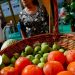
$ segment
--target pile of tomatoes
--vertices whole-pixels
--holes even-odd
[[[58,50],[54,50],[50,52],[49,53],[47,59],[47,61],[42,68],[37,65],[33,64],[29,59],[23,56],[20,56],[15,62],[13,67],[9,66],[6,66],[0,70],[0,75],[75,75],[75,50],[71,49],[73,50],[68,50],[64,52],[62,52]]]

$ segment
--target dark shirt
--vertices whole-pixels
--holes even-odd
[[[21,20],[21,28],[25,33],[26,31],[27,36],[30,36],[38,34],[45,33],[49,31],[49,19],[46,9],[42,7],[38,7],[38,9],[36,13],[35,14],[31,14],[31,15],[26,13],[24,9],[22,12],[21,11],[19,16]]]

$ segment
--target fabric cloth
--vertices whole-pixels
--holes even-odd
[[[19,18],[20,16],[21,24],[21,29],[25,31],[23,32],[26,32],[27,37],[34,35],[48,32],[49,28],[49,19],[46,9],[45,11],[45,7],[44,10],[42,7],[38,7],[37,12],[34,14],[27,14],[25,10],[24,10],[21,12],[20,13]]]

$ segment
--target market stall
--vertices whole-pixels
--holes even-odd
[[[53,3],[53,8],[52,10],[57,13],[54,13],[54,29],[53,33],[41,34],[29,37],[30,38],[26,38],[20,41],[15,41],[15,40],[13,41],[14,43],[8,47],[4,49],[1,49],[0,53],[2,61],[1,64],[4,64],[4,66],[0,68],[2,69],[0,71],[1,75],[3,72],[3,74],[7,73],[7,75],[10,73],[10,75],[38,75],[65,75],[63,74],[70,75],[75,75],[75,58],[74,60],[75,54],[75,34],[60,35],[59,33],[58,26],[58,14],[57,1],[55,0],[51,0],[51,3]],[[7,64],[7,68],[6,66]]]

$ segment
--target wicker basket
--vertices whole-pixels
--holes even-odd
[[[54,21],[55,29],[54,33],[50,34],[51,33],[47,34],[42,34],[30,37],[31,38],[25,38],[25,39],[20,41],[15,44],[12,45],[5,49],[1,51],[0,50],[0,54],[1,56],[4,52],[7,56],[12,57],[13,55],[13,53],[18,52],[19,53],[24,49],[26,45],[31,45],[31,47],[34,43],[39,41],[40,43],[43,42],[47,42],[51,44],[54,44],[52,43],[56,40],[59,42],[57,43],[64,47],[68,49],[74,49],[75,47],[75,36],[63,35],[65,36],[58,35],[58,11],[57,13],[58,10],[57,5],[56,1],[57,2],[56,0],[51,0],[54,6],[54,13],[55,11],[54,17]],[[52,32],[52,31],[51,30],[51,32]]]
[[[53,42],[53,35],[47,34],[40,34],[42,35],[37,35],[30,38],[27,38],[23,40],[19,41],[16,43],[12,45],[1,51],[0,50],[0,54],[1,56],[4,52],[7,56],[12,57],[13,55],[13,53],[17,52],[18,53],[22,52],[23,49],[24,51],[25,46],[28,45],[32,46],[35,42],[40,42],[40,43],[44,42],[48,42],[50,44],[54,43]]]
[[[62,36],[61,35],[59,42],[59,44],[63,47],[67,48],[68,50],[75,49],[75,34],[67,34]]]

